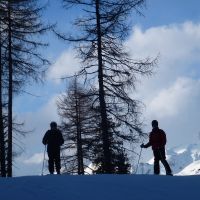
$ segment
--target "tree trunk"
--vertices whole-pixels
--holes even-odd
[[[8,177],[12,177],[12,113],[13,89],[13,71],[12,54],[12,40],[11,19],[11,10],[10,1],[8,4],[8,21],[9,19],[8,28],[8,42],[9,40],[8,47],[8,63],[9,71],[9,75],[8,98],[8,154],[7,159],[8,165],[7,174],[8,172]]]
[[[80,119],[80,108],[79,110],[80,106],[80,99],[78,99],[78,114],[77,112],[78,116],[78,138],[77,136],[78,145],[79,161],[79,174],[83,175],[84,173],[83,157],[83,154],[82,147],[83,149],[82,144],[82,131]]]
[[[111,163],[110,146],[109,135],[107,117],[107,113],[106,109],[105,96],[103,80],[103,71],[102,52],[102,43],[101,26],[100,21],[99,4],[99,0],[96,0],[96,15],[97,31],[97,35],[98,39],[97,43],[98,47],[98,73],[99,91],[100,110],[101,116],[101,124],[103,143],[103,150],[104,158],[103,171],[106,173],[112,173]]]
[[[75,79],[75,96],[76,106],[75,104],[76,108],[76,119],[77,135],[77,149],[78,165],[78,174],[84,174],[83,158],[82,145],[81,131],[80,116],[80,101],[79,103],[80,96],[78,96],[77,89],[77,83]]]
[[[3,124],[3,111],[2,94],[2,85],[3,87],[2,82],[3,71],[2,60],[2,51],[1,47],[2,49],[1,36],[2,36],[1,33],[1,24],[0,25],[0,162],[1,176],[4,177],[6,176],[5,163],[5,139]],[[1,20],[0,22],[1,23]]]

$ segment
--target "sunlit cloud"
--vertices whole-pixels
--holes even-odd
[[[197,103],[197,99],[200,89],[200,80],[195,80],[187,78],[178,78],[173,85],[166,89],[160,90],[158,93],[147,106],[149,107],[149,111],[150,113],[158,118],[163,118],[167,116],[169,117],[172,116],[180,114],[180,110],[182,110],[186,108],[190,109],[191,105],[190,104],[192,103],[191,100]]]
[[[80,63],[78,59],[76,58],[76,54],[73,50],[69,50],[67,51],[62,53],[55,62],[50,68],[47,74],[47,78],[52,80],[56,83],[60,83],[61,79],[59,78],[61,78],[73,75],[80,69]]]

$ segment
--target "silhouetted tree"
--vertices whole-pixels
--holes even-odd
[[[125,50],[123,42],[127,35],[129,30],[129,22],[128,18],[133,10],[141,14],[140,11],[144,4],[145,0],[63,0],[65,8],[73,6],[79,7],[85,15],[83,13],[75,22],[75,24],[79,29],[77,36],[67,36],[63,34],[56,34],[62,39],[76,43],[79,57],[82,61],[82,68],[79,72],[79,75],[85,75],[86,80],[96,80],[98,87],[98,93],[97,97],[99,102],[99,110],[101,119],[102,149],[103,160],[102,165],[102,173],[113,173],[112,158],[112,147],[110,139],[114,137],[116,141],[123,141],[123,145],[127,142],[134,142],[143,135],[142,128],[141,130],[142,124],[140,120],[140,115],[139,102],[131,98],[131,90],[135,88],[135,82],[138,75],[151,75],[155,61],[148,58],[141,60],[133,60]],[[112,122],[118,126],[110,132],[109,118]]]
[[[95,113],[92,107],[92,100],[91,96],[92,90],[87,90],[77,82],[77,79],[75,78],[70,85],[66,93],[62,95],[59,99],[57,103],[58,108],[58,112],[62,120],[61,127],[65,141],[65,145],[62,150],[63,152],[67,151],[68,156],[62,156],[65,164],[65,168],[67,166],[66,172],[70,173],[85,174],[85,169],[91,161],[90,156],[90,148],[94,139],[96,128]]]
[[[122,146],[124,146],[123,141],[119,140],[119,138],[115,137],[115,134],[113,130],[114,128],[115,130],[118,125],[114,123],[113,123],[111,119],[109,119],[109,133],[110,149],[110,153],[112,158],[111,161],[111,173],[120,174],[126,174],[130,173],[130,165],[127,153],[125,151],[126,149]],[[92,154],[92,160],[94,168],[93,172],[98,174],[100,173],[104,173],[103,164],[104,166],[104,157],[102,149],[103,147],[103,141],[101,137],[102,137],[101,130],[98,130],[101,132],[96,132],[96,134],[94,136],[95,139],[91,148]]]
[[[5,138],[3,124],[3,87],[2,89],[3,85],[3,48],[2,50],[3,42],[3,27],[2,20],[4,19],[5,15],[2,5],[0,3],[0,173],[2,177],[4,177],[6,176],[5,159]]]
[[[4,42],[2,46],[0,46],[4,49],[5,55],[4,53],[3,73],[4,85],[1,87],[7,90],[5,99],[7,110],[4,115],[7,117],[7,151],[6,159],[7,157],[7,175],[12,177],[13,136],[13,94],[17,94],[23,91],[23,87],[28,84],[32,80],[37,81],[42,80],[44,69],[45,71],[48,61],[42,57],[42,56],[39,52],[40,47],[47,46],[36,38],[50,28],[43,25],[40,19],[40,14],[43,8],[39,7],[36,0],[3,0],[0,2],[0,6],[4,13],[6,17],[2,18],[1,24],[4,28],[3,33],[3,38]]]

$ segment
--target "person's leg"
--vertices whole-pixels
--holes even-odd
[[[167,175],[172,175],[172,171],[166,159],[165,153],[165,149],[164,148],[160,149],[160,151],[161,161],[165,169]]]
[[[48,158],[49,156],[48,165],[49,163],[48,167],[50,174],[53,174],[54,172],[54,157],[52,153],[53,152],[48,152]]]
[[[168,175],[172,175],[172,172],[170,167],[167,161],[165,160],[161,160],[161,161],[165,168],[167,176]]]
[[[155,159],[154,160],[154,174],[159,175],[160,173],[160,171],[159,160]]]
[[[160,173],[160,169],[159,162],[160,158],[159,160],[159,155],[157,150],[153,150],[154,158],[154,174],[155,174],[159,175]]]
[[[61,165],[60,156],[60,150],[56,152],[55,161],[55,163],[57,174],[60,174]]]

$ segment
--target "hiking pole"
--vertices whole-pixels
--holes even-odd
[[[136,175],[138,168],[139,164],[142,152],[142,146],[140,150],[140,151],[137,165],[135,173]]]
[[[45,145],[43,158],[42,171],[41,175],[43,176],[44,168],[45,159],[46,149],[46,145]]]

